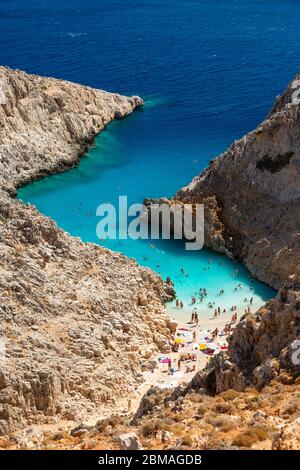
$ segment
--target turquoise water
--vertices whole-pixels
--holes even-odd
[[[77,167],[65,173],[51,176],[20,189],[17,196],[22,200],[36,205],[41,212],[52,217],[60,226],[73,235],[79,236],[83,240],[97,243],[136,259],[140,264],[151,268],[165,278],[169,275],[174,282],[178,298],[184,302],[184,309],[178,312],[173,303],[167,306],[173,316],[189,317],[192,310],[191,297],[202,287],[207,289],[208,294],[203,303],[197,302],[197,306],[208,318],[214,310],[208,307],[208,302],[215,302],[214,306],[228,309],[236,304],[242,313],[249,304],[249,299],[253,297],[253,308],[259,306],[274,295],[274,291],[262,283],[252,280],[247,270],[241,265],[211,251],[206,249],[197,252],[185,251],[183,241],[167,240],[110,240],[100,241],[96,234],[96,226],[100,219],[96,215],[96,207],[102,203],[111,203],[118,207],[118,197],[124,195],[128,196],[128,204],[142,202],[145,196],[172,195],[182,182],[182,175],[180,171],[180,160],[174,160],[174,165],[170,166],[173,157],[169,153],[176,154],[177,148],[170,149],[154,143],[144,149],[145,141],[140,137],[148,119],[147,114],[152,114],[153,106],[146,105],[143,111],[139,111],[124,120],[113,123],[96,139],[96,144]],[[191,173],[196,173],[199,166],[197,159],[198,151],[191,147],[189,153]],[[222,288],[226,292],[222,295],[219,293]],[[235,288],[241,283],[244,288]],[[228,310],[227,317],[231,316]]]
[[[142,202],[145,197],[169,196],[199,173],[211,159],[227,148],[231,142],[257,126],[269,111],[275,96],[281,93],[300,67],[300,2],[296,0],[186,0],[98,0],[47,0],[5,1],[1,2],[0,22],[1,62],[30,72],[57,77],[124,94],[139,94],[146,102],[145,108],[121,122],[113,123],[97,140],[96,146],[75,170],[38,182],[20,190],[19,197],[36,205],[41,211],[50,216],[63,228],[86,241],[96,241],[96,207],[103,202],[116,202],[119,195],[129,195],[129,202]],[[164,278],[169,274],[175,282],[178,294],[190,312],[190,297],[201,287],[207,287],[209,300],[223,307],[238,304],[242,311],[247,304],[243,298],[253,296],[256,307],[275,293],[263,284],[255,282],[252,290],[248,272],[230,261],[206,250],[196,253],[186,252],[180,243],[170,242],[149,243],[129,240],[104,242],[107,247],[120,251],[161,273]],[[180,272],[182,267],[190,276],[184,278]],[[226,292],[221,298],[217,293],[222,287]],[[240,281],[244,290],[234,291]],[[207,310],[207,304],[200,307]]]

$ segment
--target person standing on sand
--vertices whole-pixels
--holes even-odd
[[[168,375],[172,375],[172,361],[170,357],[168,360]]]
[[[216,339],[218,337],[219,331],[217,327],[213,332],[212,335],[213,339]]]

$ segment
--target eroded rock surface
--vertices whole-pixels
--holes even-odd
[[[299,74],[288,88],[283,96],[278,98],[269,116],[257,129],[232,145],[229,150],[213,161],[207,169],[189,185],[176,194],[173,201],[183,203],[203,203],[207,206],[207,199],[215,198],[216,204],[214,210],[215,216],[220,222],[218,239],[222,245],[236,257],[242,260],[255,276],[276,288],[280,288],[278,295],[254,314],[250,314],[243,317],[230,338],[228,351],[213,358],[205,370],[197,375],[192,385],[198,387],[203,385],[213,393],[219,393],[230,388],[241,390],[250,385],[260,389],[272,380],[277,379],[285,383],[291,383],[300,374],[300,360],[296,357],[297,340],[300,345],[300,178],[300,108],[299,99],[295,99],[296,86],[300,87]],[[212,247],[216,224],[210,224],[211,231],[206,230],[207,245]]]
[[[272,380],[278,380],[284,383],[292,383],[300,374],[300,275],[296,274],[290,278],[275,298],[264,305],[258,312],[244,316],[239,323],[229,339],[229,347],[227,352],[216,356],[212,359],[205,370],[198,374],[192,383],[192,387],[205,387],[214,394],[228,389],[243,390],[251,385],[260,390]]]
[[[33,423],[49,422],[60,419],[76,420],[126,407],[128,398],[143,380],[142,365],[158,350],[166,350],[171,333],[169,321],[163,310],[165,287],[161,279],[149,270],[140,267],[132,260],[92,244],[84,244],[60,230],[53,221],[42,215],[33,207],[14,200],[11,196],[21,184],[74,165],[93,139],[111,120],[125,116],[143,103],[139,97],[128,98],[58,80],[39,77],[0,67],[0,82],[2,89],[0,109],[0,337],[1,344],[0,369],[0,435]]]
[[[244,262],[254,276],[276,288],[280,288],[290,275],[294,274],[300,263],[300,110],[299,100],[295,98],[295,84],[299,84],[299,74],[288,88],[283,97],[278,98],[271,113],[261,125],[241,139],[233,143],[229,150],[211,162],[209,166],[186,187],[181,189],[173,198],[184,203],[197,202],[207,204],[207,200],[215,199],[215,214],[220,222],[217,233],[221,246],[221,252],[225,248]],[[207,240],[207,246],[213,245],[213,241]],[[216,244],[213,248],[218,249]]]
[[[0,163],[1,167],[0,186],[3,190],[14,192],[17,186],[46,175],[64,170],[77,164],[80,156],[85,152],[97,134],[103,130],[108,123],[115,119],[120,119],[142,105],[143,101],[137,96],[129,97],[94,89],[64,81],[27,74],[23,72],[0,67],[0,86],[2,91],[0,109]]]

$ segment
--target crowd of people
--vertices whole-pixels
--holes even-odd
[[[221,308],[220,306],[216,306],[216,301],[209,301],[207,305],[209,309],[214,309],[214,313],[212,318],[216,319],[223,313],[227,312],[227,308]],[[198,294],[196,293],[192,296],[190,305],[195,306],[197,303],[197,297],[199,297],[199,303],[202,303],[207,296],[207,290],[204,288],[200,288]],[[192,324],[197,324],[198,326],[199,320],[197,308],[198,307],[194,307],[192,312],[191,321]],[[253,296],[249,300],[247,297],[243,299],[245,303],[249,303],[248,307],[245,309],[245,313],[251,313],[251,307],[253,304]],[[236,323],[237,319],[237,306],[233,305],[230,309],[233,313],[231,321]],[[180,309],[184,309],[184,302],[177,298],[176,301],[176,308]],[[224,289],[219,290],[219,295],[223,295],[225,293]],[[242,290],[242,283],[237,286]]]
[[[194,292],[190,301],[183,300],[178,297],[175,302],[177,309],[183,309],[187,307],[184,312],[185,314],[187,309],[191,308],[191,317],[184,327],[178,328],[176,337],[172,346],[172,350],[171,357],[166,358],[168,375],[172,375],[172,383],[176,380],[180,380],[180,374],[184,373],[194,372],[205,365],[205,360],[208,360],[208,356],[219,353],[220,351],[228,348],[227,338],[232,333],[236,326],[238,319],[238,315],[243,313],[241,306],[242,300],[246,304],[245,313],[251,313],[251,308],[254,302],[254,296],[244,297],[238,296],[239,301],[239,305],[233,305],[229,308],[226,304],[227,296],[225,296],[225,288],[218,289],[214,295],[214,299],[208,297],[211,296],[206,287],[200,287],[198,291]],[[254,291],[253,282],[251,278],[251,285],[246,288],[239,282],[231,288],[232,296],[237,292],[248,292],[250,286],[250,292]],[[210,328],[205,318],[201,322],[201,311],[207,308],[213,312],[208,320],[215,320],[214,328]],[[189,276],[185,269],[181,267],[180,272],[185,278]],[[235,278],[240,269],[236,268],[230,277]],[[169,276],[166,281],[168,285],[173,286],[172,280]],[[206,270],[210,268],[211,261],[209,261]]]

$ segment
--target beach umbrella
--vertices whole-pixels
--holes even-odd
[[[181,340],[183,339],[177,338],[173,341],[176,343],[182,343],[185,341]]]
[[[207,345],[205,343],[201,343],[199,346],[200,351],[201,350],[203,350],[207,349]]]

